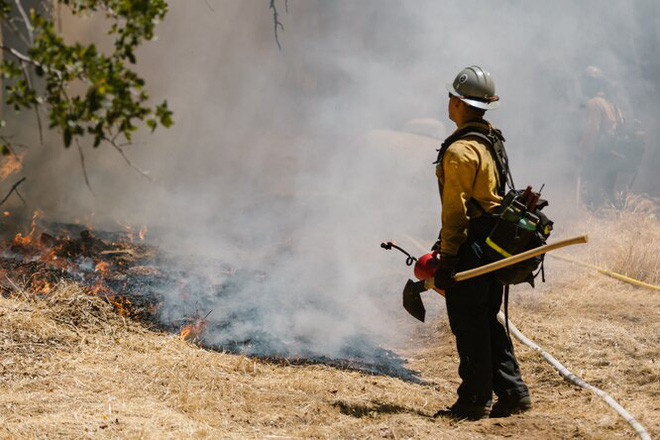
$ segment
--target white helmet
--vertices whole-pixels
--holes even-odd
[[[494,109],[498,107],[499,98],[495,93],[495,85],[489,72],[476,65],[464,68],[457,76],[453,82],[445,85],[450,94],[457,97],[470,106],[486,110]]]

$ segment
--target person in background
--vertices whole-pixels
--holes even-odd
[[[582,80],[582,89],[587,99],[585,120],[579,147],[579,166],[578,195],[583,196],[586,204],[595,208],[605,205],[615,205],[617,201],[617,182],[624,173],[628,175],[627,182],[618,182],[628,187],[622,189],[629,190],[634,181],[637,167],[643,154],[643,133],[639,124],[628,124],[623,113],[608,93],[608,83],[601,69],[595,66],[588,66],[584,72]]]

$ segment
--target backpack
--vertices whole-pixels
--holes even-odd
[[[644,154],[644,132],[640,121],[636,120],[631,123],[624,118],[617,106],[617,112],[620,117],[613,136],[609,141],[611,145],[610,148],[616,161],[616,168],[618,172],[631,173],[636,171]]]
[[[447,139],[440,150],[437,163],[441,162],[445,151],[454,141],[468,137],[476,137],[484,141],[496,164],[498,176],[498,194],[503,197],[502,203],[494,213],[487,213],[473,198],[468,202],[479,209],[482,215],[492,217],[494,224],[486,240],[484,252],[487,260],[492,262],[544,245],[553,228],[553,222],[540,211],[548,205],[548,201],[540,198],[540,191],[535,193],[530,185],[524,190],[516,190],[512,177],[504,144],[505,139],[500,131],[494,128],[486,130],[471,126],[459,131]],[[543,265],[544,255],[540,255],[494,272],[494,276],[504,285],[528,283],[534,287],[534,281],[539,272],[543,274]],[[509,191],[504,194],[508,185]]]

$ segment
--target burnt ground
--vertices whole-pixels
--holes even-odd
[[[219,343],[214,339],[205,338],[206,334],[222,334],[235,324],[256,318],[248,305],[232,313],[223,313],[221,317],[210,316],[218,303],[230,302],[238,287],[248,280],[261,280],[267,284],[268,273],[242,270],[219,262],[205,263],[203,267],[213,266],[222,276],[213,280],[206,271],[199,271],[195,260],[185,260],[169,255],[139,239],[136,234],[123,232],[92,231],[81,225],[44,222],[36,220],[27,234],[6,239],[0,257],[0,287],[6,296],[13,294],[18,286],[39,296],[46,296],[60,283],[78,283],[88,294],[106,297],[120,315],[134,319],[151,328],[184,336],[205,348],[217,351],[249,355],[274,364],[301,365],[325,365],[372,374],[389,376],[417,383],[424,383],[417,372],[406,366],[407,361],[396,353],[376,345],[365,336],[356,336],[346,341],[335,358],[283,342],[267,332],[255,332],[240,340],[226,339]],[[177,307],[163,307],[166,301],[176,302]]]

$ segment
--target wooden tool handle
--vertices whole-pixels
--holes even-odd
[[[462,281],[501,269],[517,263],[557,249],[571,245],[587,243],[588,239],[587,234],[575,237],[561,240],[551,244],[547,244],[512,256],[483,266],[457,273],[455,276],[456,281]]]

